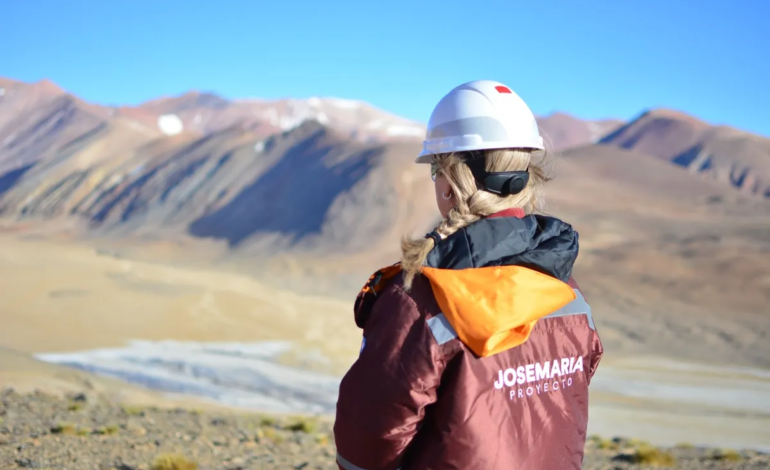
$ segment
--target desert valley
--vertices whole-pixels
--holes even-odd
[[[85,392],[129,403],[328,416],[333,413],[338,380],[358,355],[361,334],[352,320],[352,299],[371,272],[398,259],[400,236],[427,232],[439,220],[429,171],[414,163],[426,127],[358,101],[333,98],[228,100],[203,91],[162,98],[134,107],[112,107],[86,102],[48,81],[26,83],[0,77],[0,388],[61,394]],[[580,234],[580,254],[575,274],[590,303],[607,353],[592,386],[592,434],[640,438],[667,447],[685,441],[698,445],[770,451],[770,138],[708,123],[674,110],[650,109],[630,121],[588,121],[558,113],[538,118],[552,170],[547,212],[570,222]]]

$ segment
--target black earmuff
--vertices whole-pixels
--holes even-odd
[[[521,192],[526,188],[529,178],[529,171],[523,171],[501,172],[489,173],[484,169],[485,161],[482,154],[470,153],[473,157],[465,161],[466,165],[470,168],[478,185],[487,191],[502,196],[517,194]]]
[[[506,196],[520,193],[524,190],[528,182],[529,177],[529,173],[525,171],[517,171],[513,172],[508,172],[488,173],[484,180],[484,185],[486,190],[495,194]]]

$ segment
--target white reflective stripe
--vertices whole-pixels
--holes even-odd
[[[439,345],[444,344],[458,337],[457,334],[443,313],[442,313],[426,321],[434,337]]]
[[[574,289],[577,298],[555,312],[546,316],[545,318],[559,317],[564,316],[586,314],[590,327],[595,330],[595,326],[593,321],[591,308],[580,291],[576,289]]]
[[[337,461],[344,469],[349,470],[366,470],[351,463],[345,459],[338,453],[337,452],[336,459]],[[399,468],[395,470],[400,470],[400,468]]]

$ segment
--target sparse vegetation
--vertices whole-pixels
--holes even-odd
[[[281,443],[285,440],[284,436],[278,433],[275,428],[265,428],[262,432],[262,436],[276,443]]]
[[[130,416],[144,416],[145,412],[144,408],[143,407],[128,405],[122,405],[121,408],[124,413]]]
[[[734,462],[738,462],[743,460],[743,456],[738,452],[734,450],[730,449],[718,449],[713,452],[712,457],[715,460],[720,460]]]
[[[676,459],[670,452],[664,451],[653,446],[645,445],[636,449],[632,457],[634,463],[636,463],[653,466],[668,467],[673,467],[676,463]]]
[[[82,403],[73,402],[68,405],[68,411],[73,412],[81,411],[84,407]]]
[[[627,441],[628,446],[635,448],[639,447],[652,446],[648,441],[637,439],[632,438]]]
[[[267,416],[263,416],[262,418],[261,416],[259,423],[260,427],[272,427],[276,425],[277,424],[275,419],[271,417]]]
[[[58,422],[55,426],[51,428],[51,432],[54,434],[75,435],[77,431],[75,424],[67,422]]]
[[[611,439],[602,438],[601,436],[594,435],[589,437],[589,441],[593,443],[598,449],[608,451],[615,451],[619,450],[620,444]]]
[[[183,454],[161,454],[155,458],[151,466],[152,470],[198,470],[198,464],[188,459]]]
[[[104,426],[97,429],[94,433],[94,434],[105,435],[113,435],[118,434],[120,430],[119,426],[115,425],[110,425],[108,426]]]
[[[317,426],[315,421],[311,418],[301,417],[303,418],[297,418],[292,422],[284,426],[284,429],[295,432],[302,432],[307,434],[311,434],[315,431]]]
[[[694,449],[694,445],[688,442],[682,442],[677,444],[676,444],[675,448],[680,449]]]
[[[77,430],[77,434],[81,436],[87,436],[91,434],[92,432],[93,431],[89,428],[85,427],[86,428],[80,428]]]

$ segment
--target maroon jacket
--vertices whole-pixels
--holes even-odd
[[[356,322],[365,332],[360,356],[341,382],[334,430],[340,468],[348,470],[442,469],[484,470],[507,469],[577,469],[581,467],[588,415],[588,385],[604,352],[589,307],[570,275],[578,250],[578,236],[571,226],[555,218],[506,212],[500,217],[485,218],[441,241],[428,257],[427,265],[408,293],[404,288],[397,264],[374,274],[356,301]]]

